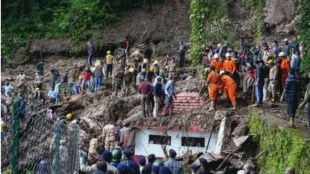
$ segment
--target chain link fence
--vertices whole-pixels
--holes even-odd
[[[78,124],[73,121],[69,122],[63,119],[54,119],[47,115],[46,110],[35,112],[31,112],[27,111],[26,117],[22,119],[19,114],[19,103],[17,99],[13,103],[13,115],[8,115],[5,117],[12,117],[6,120],[5,138],[1,142],[1,165],[2,173],[7,174],[26,174],[30,173],[39,174],[69,174],[78,173],[79,167],[79,150],[80,140],[79,135],[80,133]]]

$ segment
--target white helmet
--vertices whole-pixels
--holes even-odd
[[[222,69],[220,72],[220,75],[225,73],[224,69],[223,71]]]
[[[225,55],[225,57],[231,57],[231,55],[228,51]]]
[[[280,52],[279,55],[279,57],[285,57],[286,56],[285,52]]]
[[[215,53],[217,54],[214,54],[213,58],[215,59],[220,57],[219,54]]]

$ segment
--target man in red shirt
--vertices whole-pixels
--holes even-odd
[[[150,105],[151,104],[150,100],[150,96],[152,92],[153,86],[152,88],[152,84],[144,79],[144,81],[140,83],[139,88],[139,92],[141,95],[141,100],[143,115],[144,117],[149,116],[153,115],[152,114],[152,109]]]

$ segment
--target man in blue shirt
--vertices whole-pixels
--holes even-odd
[[[165,88],[165,94],[166,96],[165,101],[165,105],[164,114],[166,114],[166,111],[168,107],[169,109],[169,116],[173,115],[172,114],[172,112],[174,105],[174,103],[173,96],[176,100],[175,89],[175,79],[172,77],[170,77],[169,81],[166,83]]]
[[[124,167],[128,169],[129,169],[130,173],[133,174],[140,174],[139,169],[139,167],[137,163],[132,160],[132,152],[127,148],[126,147],[123,151],[125,158],[119,163],[117,167],[119,171],[121,169],[119,168],[124,168]]]
[[[182,164],[174,158],[178,155],[177,154],[173,149],[170,149],[169,152],[169,160],[164,163],[164,166],[168,168],[170,169],[168,170],[170,170],[172,174],[182,174],[183,172]]]

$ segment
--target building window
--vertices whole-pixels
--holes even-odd
[[[167,136],[155,135],[149,135],[149,144],[156,144],[167,145],[171,145],[171,136]]]
[[[184,146],[199,147],[204,147],[205,145],[205,138],[197,137],[182,137],[181,141],[181,145]]]

